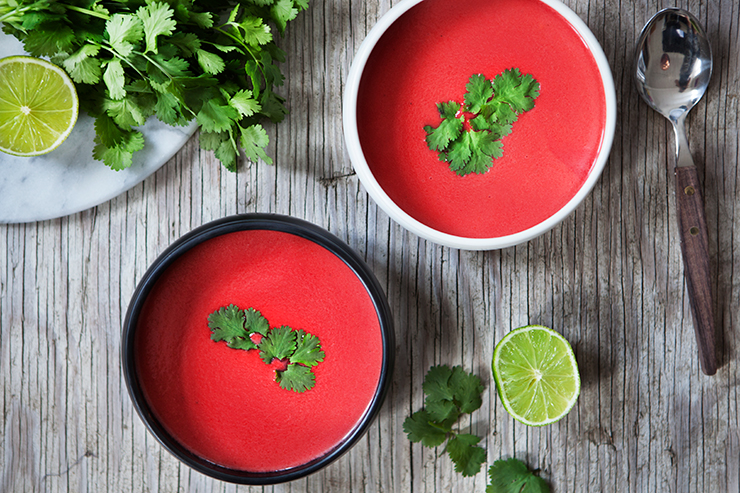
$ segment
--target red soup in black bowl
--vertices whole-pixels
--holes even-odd
[[[385,294],[365,262],[343,242],[318,226],[291,217],[268,214],[245,214],[214,221],[187,234],[170,246],[152,265],[137,286],[124,322],[122,345],[123,370],[134,406],[150,432],[176,457],[195,470],[221,480],[244,484],[273,484],[301,478],[323,468],[347,451],[363,435],[380,409],[392,375],[394,352],[392,319]]]

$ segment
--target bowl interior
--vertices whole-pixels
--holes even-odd
[[[343,242],[319,227],[287,216],[249,214],[216,221],[185,235],[160,256],[138,284],[125,319],[122,346],[123,367],[128,388],[137,411],[152,434],[176,457],[196,470],[221,480],[245,484],[273,484],[300,478],[324,467],[349,449],[365,432],[382,404],[392,373],[394,343],[391,316],[382,288],[361,258]],[[274,381],[275,369],[262,361],[257,352],[233,349],[211,339],[206,316],[214,310],[233,303],[242,308],[252,307],[260,311],[274,327],[289,325],[317,336],[327,357],[313,368],[316,386],[299,394],[282,388]],[[346,369],[359,366],[365,378],[347,380]]]
[[[368,193],[394,220],[417,235],[441,244],[466,249],[489,249],[515,245],[542,234],[566,217],[592,188],[605,165],[611,147],[616,119],[616,100],[610,68],[598,42],[579,17],[558,1],[526,0],[404,0],[391,9],[371,31],[357,52],[348,78],[343,110],[345,139],[354,168]],[[441,120],[436,104],[452,100],[462,104],[468,80],[475,73],[491,79],[511,67],[532,75],[541,85],[533,110],[522,114],[502,141],[504,154],[486,173],[457,176],[425,143],[425,125],[436,126]]]

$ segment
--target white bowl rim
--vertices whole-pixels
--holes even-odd
[[[608,61],[600,44],[583,20],[560,0],[538,0],[552,8],[570,23],[583,39],[593,56],[601,76],[605,96],[606,114],[604,132],[600,150],[587,178],[575,195],[557,212],[536,225],[517,233],[493,238],[470,238],[445,233],[427,226],[404,211],[392,200],[380,186],[370,170],[360,144],[356,116],[357,96],[362,74],[370,54],[381,37],[399,17],[423,0],[402,0],[380,18],[361,44],[353,60],[346,82],[343,101],[343,124],[345,141],[351,162],[363,186],[376,203],[395,221],[410,232],[440,245],[467,250],[493,250],[521,244],[543,234],[553,228],[574,211],[593,188],[601,175],[609,156],[615,133],[617,106],[613,77]]]

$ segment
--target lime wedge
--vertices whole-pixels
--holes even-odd
[[[74,84],[67,74],[60,68],[43,59],[26,56],[12,56],[0,59],[0,151],[19,156],[34,156],[48,153],[60,145],[71,132],[77,119],[79,102]]]
[[[576,360],[571,346],[566,339],[556,332],[544,326],[532,325],[512,330],[495,347],[492,363],[493,374],[499,396],[505,408],[516,420],[531,426],[543,426],[557,421],[567,414],[576,402],[580,391],[580,378]]]

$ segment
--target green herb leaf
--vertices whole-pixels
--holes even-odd
[[[226,307],[221,308],[208,316],[208,326],[212,329],[211,339],[215,341],[226,341],[228,347],[236,349],[242,349],[246,350],[253,349],[257,347],[250,339],[249,334],[245,328],[245,321],[244,312],[233,304]]]
[[[466,86],[466,93],[464,96],[465,105],[468,111],[472,113],[479,113],[483,107],[493,95],[494,90],[493,89],[492,83],[481,74],[476,74],[471,76],[467,85]]]
[[[447,450],[451,459],[455,464],[455,471],[465,476],[473,476],[479,472],[483,463],[486,461],[486,450],[476,445],[481,439],[473,434],[459,434],[449,440],[447,446]]]
[[[102,72],[100,60],[95,58],[100,50],[99,46],[91,44],[86,44],[62,62],[63,66],[72,79],[77,83],[90,84],[95,84],[100,80]]]
[[[463,106],[453,101],[437,104],[442,122],[436,127],[429,125],[424,126],[427,144],[430,149],[438,152],[439,159],[448,163],[451,170],[462,176],[472,173],[482,174],[489,170],[494,160],[503,156],[503,146],[501,139],[512,131],[512,124],[517,120],[518,115],[533,108],[535,99],[539,96],[540,84],[529,74],[522,75],[517,67],[515,69],[506,70],[491,81],[480,74],[472,74],[466,87]]]
[[[523,462],[515,458],[511,458],[506,460],[497,460],[489,469],[490,484],[486,487],[486,493],[549,493],[550,489],[548,485],[543,479],[531,472]]]
[[[250,309],[244,310],[245,328],[250,334],[257,333],[263,336],[267,335],[269,328],[269,324],[266,318],[258,311],[253,308],[248,308]]]
[[[111,46],[117,53],[123,57],[128,57],[132,52],[136,43],[142,40],[144,33],[144,29],[142,23],[138,17],[128,14],[115,14],[106,21],[106,31]]]
[[[462,131],[464,119],[462,116],[457,116],[460,109],[460,104],[451,101],[446,103],[438,103],[437,107],[443,120],[437,128],[426,126],[425,130],[427,133],[426,140],[430,149],[442,151],[453,141],[459,137]]]
[[[157,37],[163,35],[171,35],[177,24],[172,18],[174,14],[173,10],[165,3],[153,1],[141,7],[136,11],[136,16],[142,21],[145,38],[145,53],[149,52],[158,53]]]
[[[494,100],[508,103],[517,114],[530,110],[534,107],[534,99],[539,96],[539,85],[530,74],[521,75],[518,68],[506,70],[492,80],[492,84],[495,95]]]
[[[295,352],[289,357],[290,363],[298,363],[305,366],[312,367],[323,361],[325,354],[321,348],[320,341],[315,335],[309,334],[302,330],[296,331],[296,347]]]
[[[296,348],[296,332],[286,326],[271,329],[268,333],[262,340],[259,345],[260,353],[260,357],[266,364],[270,364],[275,359],[282,360],[292,355]]]
[[[215,341],[226,341],[229,347],[246,350],[259,349],[259,356],[267,364],[271,364],[274,359],[288,360],[284,370],[276,370],[275,379],[282,388],[301,393],[315,386],[315,376],[311,368],[321,362],[325,356],[317,337],[302,330],[296,331],[286,326],[270,329],[267,319],[258,311],[252,308],[243,311],[233,304],[215,311],[208,316],[208,326],[212,329],[211,339]],[[219,148],[229,139],[222,140],[222,135],[212,134],[208,139],[207,145],[213,145]],[[262,336],[259,344],[255,344],[250,337],[256,333]],[[101,125],[108,123],[103,117]]]
[[[285,371],[276,371],[276,381],[280,384],[281,388],[298,392],[303,392],[314,387],[315,383],[315,376],[309,367],[296,364],[289,364]]]
[[[471,413],[481,407],[482,401],[481,395],[484,389],[484,387],[479,377],[473,374],[465,372],[461,367],[457,366],[453,368],[449,383],[450,387],[453,389],[453,398],[455,403],[459,408],[461,413]]]
[[[434,447],[442,445],[446,439],[448,434],[452,430],[446,430],[438,425],[435,426],[434,421],[429,413],[424,410],[420,410],[406,418],[403,424],[403,429],[411,442],[420,442],[427,447]]]
[[[465,372],[460,365],[450,368],[446,365],[439,365],[430,368],[422,385],[425,395],[425,408],[414,413],[404,421],[403,428],[412,442],[419,442],[428,447],[440,446],[448,439],[446,450],[455,464],[455,470],[466,476],[471,476],[480,471],[481,464],[486,461],[486,454],[484,449],[476,445],[481,439],[474,435],[457,433],[451,428],[462,414],[469,413],[479,408],[482,402],[481,394],[484,389],[478,376]]]

